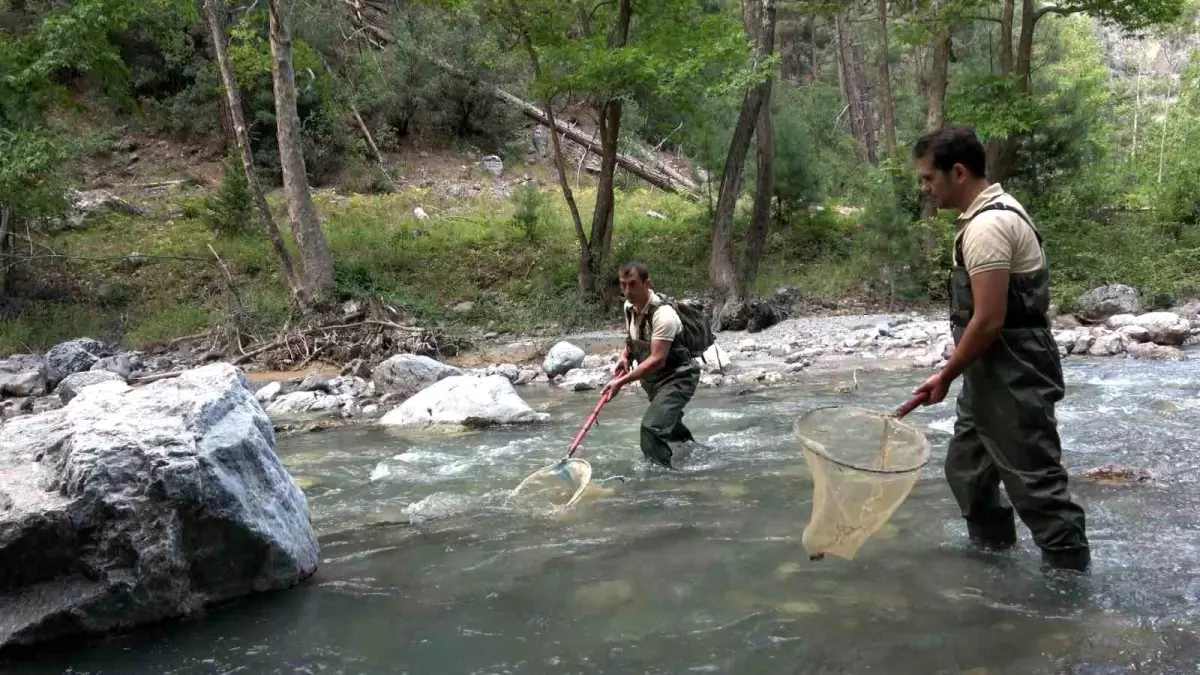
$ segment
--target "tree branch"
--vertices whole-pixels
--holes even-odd
[[[1066,16],[1086,11],[1086,8],[1081,6],[1059,6],[1052,5],[1039,8],[1034,15],[1034,22],[1038,21],[1047,14],[1054,14],[1062,16]]]

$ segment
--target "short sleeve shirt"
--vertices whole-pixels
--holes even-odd
[[[963,257],[962,263],[970,275],[993,270],[1004,269],[1013,274],[1024,274],[1036,271],[1045,266],[1044,254],[1033,227],[1016,213],[1004,210],[990,210],[975,216],[977,212],[985,206],[994,203],[1000,203],[1019,210],[1028,217],[1027,213],[1017,200],[1005,192],[999,184],[993,184],[983,191],[972,204],[956,221],[957,226],[956,245],[961,242]]]
[[[651,339],[672,342],[682,329],[682,324],[675,309],[668,304],[663,303],[662,298],[652,291],[647,307],[647,311],[651,306],[655,306],[651,329]],[[645,313],[639,313],[633,309],[632,320],[629,327],[629,334],[631,339],[640,339],[639,333],[645,317]],[[625,305],[626,309],[632,309],[632,304],[626,301]]]

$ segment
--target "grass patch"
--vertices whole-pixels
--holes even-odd
[[[129,327],[124,336],[124,343],[131,348],[142,348],[153,344],[166,342],[176,337],[197,333],[209,325],[213,317],[211,312],[205,308],[186,304],[175,304],[159,307]]]

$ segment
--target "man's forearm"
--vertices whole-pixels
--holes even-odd
[[[1003,320],[986,319],[976,314],[969,322],[951,357],[942,371],[942,375],[947,382],[951,382],[964,372],[998,337],[1003,327]]]
[[[657,358],[652,355],[644,361],[640,362],[637,366],[624,376],[624,381],[634,381],[642,379],[646,375],[660,370],[665,362],[665,359]]]

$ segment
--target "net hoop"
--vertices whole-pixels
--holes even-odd
[[[837,466],[859,472],[882,475],[898,475],[916,473],[925,467],[929,461],[929,454],[927,446],[924,451],[922,460],[914,466],[897,469],[882,469],[867,467],[840,460],[832,456],[826,449],[824,445],[809,438],[800,431],[802,424],[813,415],[823,411],[838,409],[851,410],[886,418],[887,423],[892,424],[909,431],[919,436],[920,432],[914,427],[880,412],[854,406],[829,405],[810,409],[794,422],[793,429],[805,450],[828,462]]]
[[[564,458],[564,459],[537,470],[529,475],[509,493],[509,498],[517,495],[526,484],[540,477],[552,475],[566,482],[574,489],[574,493],[567,502],[555,506],[564,509],[572,506],[580,499],[591,480],[592,471],[589,462],[580,458]],[[578,484],[566,479],[564,475],[569,475],[580,479]],[[565,471],[568,466],[575,466],[577,473]]]

